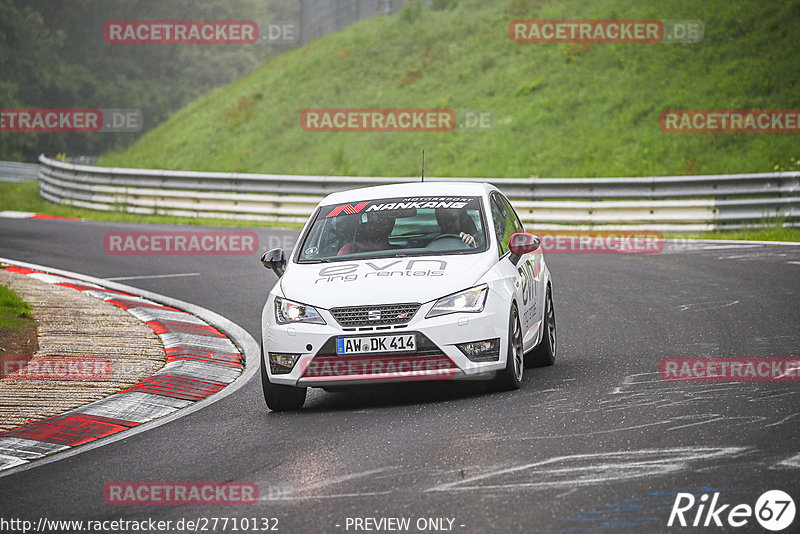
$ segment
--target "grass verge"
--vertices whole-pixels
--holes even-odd
[[[666,133],[660,126],[660,112],[669,109],[799,109],[800,101],[796,37],[800,29],[800,1],[708,0],[704,1],[558,0],[450,0],[423,6],[411,1],[397,16],[372,18],[267,60],[251,74],[196,99],[126,149],[102,155],[99,165],[146,168],[315,175],[418,176],[421,150],[425,149],[428,176],[551,177],[664,176],[773,171],[797,156],[797,133]],[[509,22],[515,19],[646,19],[703,21],[703,41],[691,44],[517,44],[508,37]],[[495,120],[485,128],[423,133],[306,132],[299,121],[303,110],[311,108],[442,108],[488,112]]]
[[[757,228],[749,229],[706,232],[701,233],[695,236],[682,236],[685,237],[694,237],[700,239],[750,240],[751,241],[771,241],[800,242],[800,228],[790,228],[778,226],[773,227]]]
[[[18,330],[31,323],[35,324],[33,318],[30,304],[25,301],[21,298],[12,289],[0,284],[0,330],[8,329],[13,330]]]

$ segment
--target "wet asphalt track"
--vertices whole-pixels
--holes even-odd
[[[800,357],[800,247],[699,244],[686,250],[655,255],[548,255],[547,260],[553,275],[560,347],[555,367],[527,371],[521,391],[491,394],[479,383],[418,384],[351,393],[329,393],[312,389],[303,412],[274,414],[265,409],[258,376],[230,397],[164,426],[60,461],[0,478],[0,516],[32,519],[171,519],[207,517],[276,517],[281,532],[345,532],[347,517],[398,517],[420,518],[451,518],[454,532],[678,532],[665,526],[677,491],[719,492],[726,503],[753,503],[766,489],[784,489],[800,504],[800,382],[665,382],[658,377],[659,361],[666,357]],[[144,229],[134,224],[0,219],[0,256],[106,278],[196,273],[191,276],[130,279],[121,282],[204,306],[239,324],[259,342],[260,309],[276,276],[262,268],[256,256],[111,256],[102,249],[106,231]],[[108,506],[102,497],[105,482],[135,480],[164,481],[252,481],[260,486],[261,502],[247,506]],[[291,239],[295,231],[258,229],[262,250]],[[741,532],[761,532],[753,520]]]

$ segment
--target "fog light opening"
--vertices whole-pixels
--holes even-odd
[[[470,361],[475,362],[498,361],[499,357],[500,342],[499,338],[464,343],[456,345],[459,349]]]
[[[270,362],[270,370],[272,374],[286,374],[290,373],[299,358],[300,354],[282,353],[275,353],[269,352]]]

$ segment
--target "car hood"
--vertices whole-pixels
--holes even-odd
[[[338,307],[413,302],[424,303],[473,286],[497,261],[497,256],[488,251],[480,254],[392,258],[312,264],[291,263],[280,280],[280,287],[285,297],[291,300],[327,309]]]

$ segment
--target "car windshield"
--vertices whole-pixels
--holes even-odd
[[[474,196],[468,197],[418,196],[405,198],[393,198],[323,206],[319,210],[302,244],[298,258],[299,263],[310,262],[442,254],[468,254],[486,251],[487,244],[481,198]]]

